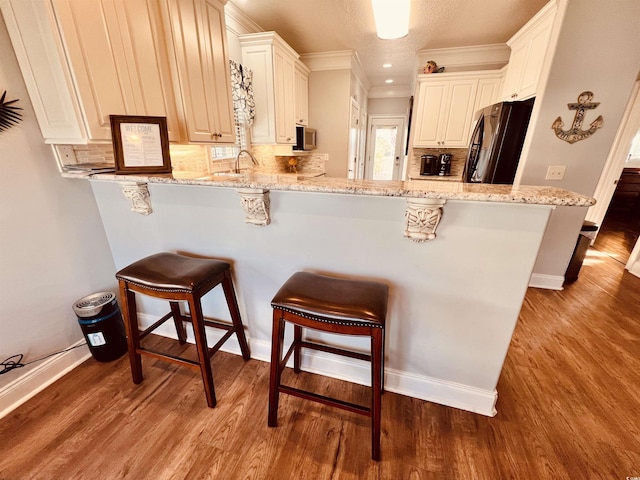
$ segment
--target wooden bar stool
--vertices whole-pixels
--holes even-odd
[[[230,272],[230,264],[224,261],[190,257],[179,254],[165,252],[146,257],[124,268],[115,274],[119,282],[121,300],[123,304],[123,316],[127,334],[128,350],[133,380],[136,385],[143,381],[141,355],[163,360],[200,370],[204,384],[208,407],[215,407],[216,399],[210,361],[211,356],[235,333],[237,337],[244,360],[249,360],[250,353],[244,332]],[[185,322],[192,322],[198,358],[198,362],[142,348],[140,340],[171,318],[173,318],[180,343],[185,344],[186,338]],[[139,332],[135,293],[169,301],[171,311],[145,330]],[[231,324],[217,320],[204,319],[200,298],[221,283],[232,320]],[[208,348],[205,331],[205,326],[228,330],[213,348]],[[190,315],[182,314],[179,301],[187,301]]]
[[[274,428],[277,424],[279,393],[285,393],[371,417],[372,433],[372,458],[379,461],[380,451],[381,396],[383,392],[384,358],[384,335],[388,296],[388,285],[367,281],[342,279],[306,272],[297,272],[288,279],[272,299],[273,319],[268,425]],[[291,387],[281,383],[281,375],[290,356],[294,355],[294,372],[300,373],[301,351],[303,347],[371,362],[371,406],[363,406]],[[336,334],[368,336],[372,339],[370,355],[303,340],[302,335],[303,327]],[[283,359],[285,321],[294,324],[294,339]]]

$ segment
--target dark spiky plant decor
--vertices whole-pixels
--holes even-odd
[[[12,105],[19,100],[17,99],[5,102],[6,89],[0,98],[0,132],[4,131],[17,123],[22,120],[21,115],[17,110],[22,110],[22,108]]]

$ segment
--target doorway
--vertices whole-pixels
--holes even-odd
[[[405,119],[400,116],[375,116],[371,115],[369,121],[367,148],[367,160],[365,168],[365,178],[373,180],[399,180],[403,171],[404,157],[403,153],[404,149]]]
[[[640,193],[632,193],[631,202],[622,181],[632,170],[640,170],[640,160],[635,159],[637,146],[634,142],[640,131],[640,82],[636,82],[608,158],[602,175],[594,195],[598,203],[589,209],[586,219],[600,225],[600,230],[592,246],[626,265],[625,268],[635,275],[640,277],[640,213],[636,201],[640,202]]]

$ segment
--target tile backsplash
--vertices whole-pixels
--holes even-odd
[[[291,172],[291,164],[295,162],[295,168],[298,173],[324,173],[328,155],[310,152],[292,156],[291,145],[253,145],[250,150],[259,162],[258,170],[263,173],[274,174],[287,173]],[[172,170],[178,172],[200,172],[207,173],[233,170],[235,166],[235,159],[210,160],[210,147],[206,145],[184,145],[170,144],[170,151]],[[71,145],[75,157],[75,161],[65,158],[63,164],[75,163],[79,164],[92,163],[115,163],[112,144]],[[243,169],[255,167],[248,156],[242,155],[239,167]]]
[[[439,149],[435,148],[431,149],[427,148],[414,148],[411,153],[407,170],[409,178],[414,177],[419,177],[421,168],[421,155],[434,155],[438,156],[442,153],[452,153],[451,168],[451,176],[461,178],[463,173],[464,167],[466,160],[468,149],[464,148],[450,149]]]

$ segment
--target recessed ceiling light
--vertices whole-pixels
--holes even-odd
[[[392,64],[388,63],[386,63],[381,66],[384,68],[391,68],[392,66]]]
[[[384,81],[386,82],[384,83],[390,84],[394,82],[394,80],[392,79],[388,79]]]

